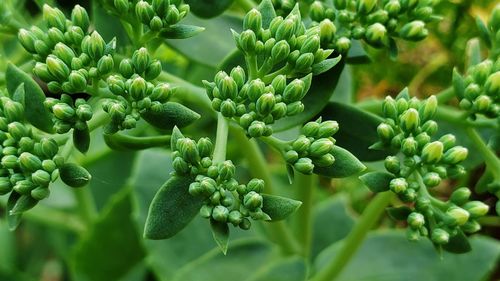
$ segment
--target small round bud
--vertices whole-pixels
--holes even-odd
[[[332,151],[334,146],[334,143],[330,140],[326,138],[321,138],[312,142],[309,148],[309,154],[314,157],[319,157],[328,153]]]
[[[243,216],[242,215],[239,211],[235,210],[234,210],[230,212],[228,216],[228,221],[234,225],[236,226],[240,224],[243,220]]]
[[[440,184],[441,182],[441,178],[438,173],[432,172],[430,172],[426,174],[423,179],[425,185],[429,187],[434,187]]]
[[[212,218],[215,220],[219,222],[226,222],[228,218],[229,214],[229,210],[226,207],[219,205],[215,207],[214,206],[212,213]]]
[[[239,66],[237,66],[231,70],[230,76],[235,82],[238,88],[240,89],[242,88],[246,81],[246,77],[245,72],[243,68]]]
[[[50,27],[54,27],[62,31],[64,31],[66,26],[66,18],[62,12],[59,9],[50,7],[49,5],[45,4],[43,7],[43,19],[47,24]]]
[[[457,164],[463,161],[467,158],[468,152],[468,151],[465,147],[459,146],[457,146],[450,149],[444,154],[443,159],[444,162],[450,164]]]
[[[379,23],[375,23],[367,27],[366,31],[365,36],[367,42],[375,47],[379,47],[388,45],[388,39],[387,30],[384,25],[383,25]]]
[[[401,151],[407,156],[412,156],[416,154],[418,147],[418,143],[413,137],[410,137],[403,139],[401,145]]]
[[[49,184],[51,180],[51,175],[47,172],[43,170],[36,170],[32,175],[32,181],[37,185],[43,186],[47,187]]]
[[[404,39],[411,41],[419,41],[423,39],[428,36],[428,31],[425,27],[425,23],[422,21],[417,20],[408,23],[403,26],[399,32],[399,35]]]
[[[135,51],[132,57],[132,62],[136,72],[139,73],[144,73],[150,64],[151,63],[151,59],[149,54],[146,48],[139,48],[141,49]],[[140,1],[143,2],[145,1]]]
[[[41,151],[44,157],[48,158],[52,158],[58,153],[59,147],[57,143],[54,139],[50,138],[44,138],[40,140],[41,147]]]
[[[293,19],[289,18],[291,19],[285,19],[277,28],[275,37],[277,41],[284,40],[289,40],[296,30],[296,25]]]
[[[401,128],[406,131],[409,132],[415,131],[418,127],[420,123],[420,121],[419,114],[417,110],[413,108],[410,108],[404,112],[400,117],[400,120]]]
[[[320,41],[323,43],[329,43],[333,41],[336,32],[336,28],[334,24],[331,20],[327,19],[325,19],[320,22],[319,27],[320,33],[319,31],[320,37]]]
[[[443,245],[448,243],[449,241],[450,236],[449,233],[444,230],[440,228],[436,228],[432,231],[431,238],[432,242],[433,242],[439,245]]]
[[[435,141],[427,144],[423,147],[422,152],[422,156],[421,154],[422,160],[426,163],[435,163],[439,162],[443,154],[443,145],[444,144],[439,141]]]
[[[264,184],[265,184],[263,180],[255,178],[253,178],[248,182],[246,186],[246,190],[247,192],[251,192],[253,191],[257,193],[259,193],[263,191],[264,189]]]
[[[335,160],[335,157],[331,154],[325,154],[313,160],[315,166],[316,165],[320,167],[328,167],[334,164]]]
[[[305,84],[302,80],[298,79],[295,79],[286,86],[283,95],[283,101],[286,103],[291,103],[296,101],[300,101],[303,97],[304,96]]]
[[[316,122],[309,122],[303,126],[301,130],[301,133],[308,137],[314,137],[318,134],[320,126],[320,124]]]
[[[100,75],[104,75],[109,73],[113,70],[114,66],[114,61],[111,55],[107,55],[105,56],[104,56],[100,59],[99,60],[97,64],[97,69]]]
[[[36,156],[28,152],[23,152],[19,157],[19,162],[20,166],[24,171],[29,172],[33,172],[42,168],[42,163],[40,159]]]
[[[298,114],[304,111],[304,104],[300,101],[296,101],[298,102],[294,102],[287,105],[287,116],[293,116]]]
[[[86,10],[82,7],[80,5],[76,5],[72,11],[71,16],[71,20],[73,24],[80,27],[84,31],[88,30],[90,23],[89,17]]]
[[[235,173],[235,167],[231,160],[227,160],[222,163],[221,162],[218,166],[219,177],[223,180],[229,180],[233,178]]]
[[[247,93],[248,96],[250,100],[256,102],[258,99],[263,93],[265,88],[265,84],[260,79],[257,79],[250,81],[249,86]]]
[[[376,6],[378,1],[376,0],[359,0],[358,3],[357,7],[357,11],[362,14],[369,14],[373,11]]]
[[[47,57],[46,62],[47,68],[50,74],[58,80],[61,81],[65,81],[69,75],[70,74],[70,70],[68,66],[60,59],[55,56],[51,55]]]
[[[144,24],[149,24],[149,23],[152,19],[154,15],[154,11],[152,7],[148,2],[142,0],[138,2],[137,3],[135,9],[136,14],[140,21]]]
[[[306,137],[305,136],[301,136],[295,140],[292,145],[293,149],[294,150],[300,153],[307,151],[308,151],[311,145],[311,141]]]
[[[401,194],[408,189],[408,185],[407,181],[403,178],[397,178],[392,180],[391,179],[390,186],[391,191],[392,191],[397,194]]]
[[[383,113],[386,118],[389,118],[394,120],[396,119],[398,115],[398,111],[397,107],[396,102],[392,97],[388,96],[387,96],[384,101],[383,104]]]
[[[243,22],[243,28],[252,30],[257,33],[261,30],[262,26],[262,16],[260,12],[256,9],[251,9],[245,16]]]
[[[436,96],[432,95],[426,100],[424,104],[421,108],[419,114],[420,112],[420,116],[424,122],[425,121],[431,119],[435,114],[437,110],[438,104],[438,102]]]
[[[423,215],[419,213],[415,212],[413,212],[408,215],[407,221],[409,226],[414,229],[417,230],[423,227],[425,223],[425,219]]]
[[[104,40],[100,35],[98,32],[94,31],[90,36],[91,37],[85,37],[88,39],[82,42],[82,51],[88,55],[91,59],[98,60],[104,53],[104,52],[106,45]]]
[[[248,128],[248,133],[250,137],[257,138],[263,136],[266,129],[266,127],[265,123],[258,121],[253,121],[249,127]]]
[[[393,139],[394,135],[394,129],[390,125],[385,123],[381,123],[377,128],[377,133],[382,142],[388,143],[389,142]]]
[[[470,220],[465,223],[466,224],[461,225],[461,229],[466,233],[470,234],[478,232],[480,229],[481,231],[481,226],[478,222],[473,220]]]
[[[176,173],[183,175],[183,174],[187,174],[189,171],[189,167],[187,162],[183,159],[179,157],[178,157],[173,160],[172,165]]]
[[[384,165],[386,169],[390,172],[394,174],[398,174],[400,171],[400,162],[398,158],[394,156],[387,156],[384,162]]]
[[[462,187],[457,189],[451,194],[450,199],[450,201],[458,205],[462,205],[467,202],[471,195],[471,191],[469,188],[465,187]]]
[[[307,158],[300,158],[295,162],[294,167],[296,170],[304,174],[312,174],[314,168],[314,164],[313,164],[311,159]]]
[[[489,210],[489,206],[480,201],[470,201],[472,202],[465,203],[462,207],[470,213],[471,218],[477,218],[483,216],[487,214]]]
[[[274,64],[277,64],[287,59],[290,53],[290,47],[287,41],[283,40],[281,40],[274,45],[271,51],[271,57],[273,61]]]
[[[61,120],[70,120],[75,114],[75,110],[69,105],[65,103],[58,103],[52,107],[52,111],[55,117]]]
[[[23,28],[19,30],[18,37],[19,41],[21,44],[27,51],[31,53],[35,53],[36,52],[35,47],[35,41],[36,39],[33,34],[29,31]]]
[[[443,145],[443,149],[446,150],[448,150],[455,146],[456,141],[456,137],[454,135],[450,134],[445,134],[447,135],[443,135],[439,140]]]
[[[455,223],[460,226],[465,224],[469,219],[469,213],[465,210],[459,207],[450,207],[446,212],[447,215],[453,219],[454,223]]]
[[[2,157],[1,162],[2,167],[8,169],[13,169],[18,167],[18,158],[14,155],[4,155],[6,156]]]
[[[256,48],[257,40],[255,33],[251,30],[246,30],[241,33],[239,38],[238,45],[244,53],[251,54],[255,53]]]
[[[337,133],[339,129],[339,125],[337,121],[325,121],[320,124],[317,135],[315,136],[318,138],[325,138],[330,137]]]
[[[258,208],[261,208],[263,203],[263,199],[261,195],[254,191],[250,191],[249,193],[244,196],[244,198],[243,202],[244,206],[250,210],[254,210]]]
[[[294,150],[288,150],[284,155],[284,157],[287,163],[293,164],[297,161],[299,157],[298,153]]]

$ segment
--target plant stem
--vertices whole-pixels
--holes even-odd
[[[78,211],[82,220],[88,225],[92,223],[94,219],[97,215],[97,211],[93,197],[89,186],[86,186],[82,188],[74,188],[73,193],[77,202],[78,207]]]
[[[312,230],[313,226],[312,217],[312,212],[313,202],[316,186],[316,181],[317,177],[313,175],[305,175],[298,172],[295,177],[295,183],[294,185],[297,190],[298,199],[303,202],[297,213],[297,221],[296,230],[299,243],[302,245],[302,253],[304,257],[309,258],[311,252],[312,238]]]
[[[217,126],[216,141],[214,151],[213,163],[220,163],[226,160],[226,153],[228,134],[229,126],[229,122],[222,114],[218,113]]]
[[[437,98],[439,104],[443,104],[449,101],[455,97],[455,93],[453,87],[449,87],[436,94],[436,98]]]
[[[254,1],[250,0],[238,0],[236,1],[239,7],[240,7],[247,12],[256,7],[256,5]]]
[[[364,211],[356,226],[345,239],[339,252],[334,260],[314,276],[310,281],[330,281],[339,276],[342,271],[355,254],[370,230],[378,221],[391,201],[393,196],[392,192],[383,192],[377,194],[371,201]]]
[[[273,136],[268,136],[270,137],[260,137],[259,139],[261,140],[268,145],[272,147],[281,153],[284,153],[284,150],[289,143],[290,142],[284,141]]]
[[[500,159],[496,155],[494,151],[489,148],[475,129],[471,127],[466,128],[466,132],[469,137],[473,142],[481,155],[484,159],[489,171],[491,172],[496,182],[500,182]]]
[[[273,186],[273,180],[266,161],[263,154],[255,140],[249,140],[241,128],[235,128],[232,132],[234,136],[244,149],[242,150],[248,162],[252,176],[264,180],[265,184],[265,190],[267,194],[275,194]],[[276,243],[277,243],[285,254],[295,254],[300,253],[300,247],[294,236],[292,234],[287,224],[283,221],[277,221],[264,224]]]

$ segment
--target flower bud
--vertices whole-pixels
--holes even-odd
[[[217,221],[220,222],[226,222],[228,218],[229,214],[229,210],[226,207],[219,205],[215,207],[214,208],[212,212],[212,218]]]
[[[379,23],[375,23],[367,27],[366,31],[365,36],[367,42],[375,47],[379,47],[388,45],[388,39],[387,30],[384,25],[383,25]]]
[[[234,210],[230,212],[228,217],[228,221],[234,225],[235,226],[239,225],[243,220],[243,216],[242,215],[239,211],[235,210]]]
[[[69,105],[65,103],[58,103],[52,108],[52,112],[53,112],[55,117],[59,119],[64,121],[66,120],[70,120],[75,114],[75,110]]]
[[[49,27],[53,27],[57,28],[62,31],[64,31],[66,26],[66,19],[64,15],[59,9],[50,7],[49,5],[45,4],[43,7],[43,19],[47,24]]]
[[[144,73],[151,63],[151,59],[149,54],[146,48],[140,48],[139,50],[135,51],[132,57],[132,62],[135,69],[137,73]]]
[[[234,79],[229,76],[225,76],[218,85],[220,92],[220,98],[223,99],[227,99],[234,100],[238,94],[238,86]]]
[[[51,175],[47,172],[43,170],[36,170],[32,175],[32,181],[37,185],[43,186],[46,187],[48,186],[51,180]]]
[[[28,152],[23,152],[19,157],[19,162],[20,166],[24,171],[29,172],[33,172],[42,168],[42,163],[40,159],[36,156]]]
[[[176,146],[182,156],[183,159],[189,163],[196,165],[200,160],[200,155],[198,151],[196,142],[188,138],[182,138],[177,141],[177,142]]]
[[[423,215],[419,213],[415,212],[413,212],[408,215],[407,222],[409,226],[413,229],[417,230],[423,227],[425,223],[425,219]]]
[[[274,107],[271,113],[272,117],[276,120],[278,120],[284,117],[287,113],[287,106],[285,103],[281,102],[278,102]]]
[[[73,24],[80,27],[84,31],[88,30],[90,22],[89,17],[86,10],[82,7],[80,5],[76,5],[72,11],[71,16],[71,20]]]
[[[399,34],[403,39],[411,41],[419,41],[423,39],[428,36],[428,31],[425,27],[425,23],[422,21],[417,20],[408,23],[403,26],[399,32]]]
[[[199,153],[200,157],[209,157],[212,155],[213,151],[213,145],[210,139],[208,138],[200,138],[197,143],[197,149]]]
[[[258,193],[262,192],[264,189],[264,184],[265,184],[263,180],[255,178],[253,178],[247,183],[246,187],[246,191],[249,192],[253,192],[251,191]]]
[[[386,118],[389,118],[394,120],[396,119],[398,115],[398,111],[396,102],[392,97],[388,96],[387,96],[384,101],[383,104],[383,113]]]
[[[330,140],[326,138],[321,138],[312,142],[309,148],[309,152],[311,156],[315,157],[319,157],[326,154],[331,152],[334,146],[334,143]]]
[[[438,126],[436,122],[433,120],[427,120],[422,126],[422,130],[428,134],[430,136],[434,135],[437,131],[438,130]]]
[[[403,178],[397,178],[390,181],[390,190],[397,194],[401,194],[408,189],[408,185],[407,181]]]
[[[59,147],[57,143],[54,139],[48,138],[42,138],[40,141],[41,147],[41,151],[44,157],[48,158],[52,158],[58,153]]]
[[[462,205],[467,202],[471,195],[471,191],[469,188],[465,187],[462,187],[457,189],[451,194],[450,199],[450,201],[458,205]]]
[[[301,132],[301,133],[308,137],[314,137],[318,134],[320,126],[321,125],[317,122],[308,122],[302,127]]]
[[[337,121],[324,121],[326,122],[322,122],[319,127],[318,132],[316,135],[317,138],[327,138],[332,136],[337,133],[339,129],[339,125]]]
[[[4,195],[10,193],[12,190],[12,185],[8,177],[0,177],[0,195]]]
[[[314,164],[320,167],[328,167],[334,164],[335,160],[335,157],[331,154],[328,153],[328,154],[321,155],[319,158],[315,159],[314,160]]]
[[[112,55],[107,55],[105,56],[104,56],[100,59],[99,60],[97,64],[97,68],[100,75],[104,75],[109,73],[113,70],[114,66],[114,62],[112,57],[110,56]]]
[[[434,187],[440,184],[441,182],[441,178],[438,173],[434,172],[430,172],[426,174],[423,179],[424,183],[427,187]]]
[[[432,242],[437,244],[440,245],[448,244],[450,236],[449,233],[444,230],[440,228],[436,228],[432,231],[431,238]]]
[[[218,165],[219,177],[223,180],[229,180],[233,178],[235,173],[235,167],[231,160],[227,160]]]
[[[235,82],[238,88],[240,89],[245,85],[246,79],[245,72],[243,68],[239,66],[237,66],[231,70],[230,76]]]
[[[189,167],[186,161],[180,157],[176,157],[172,162],[172,165],[176,173],[183,175],[183,174],[187,174],[189,171]]]
[[[34,183],[30,180],[27,179],[23,180],[17,181],[13,188],[15,192],[19,193],[20,194],[29,194],[35,187]]]
[[[397,175],[400,171],[400,162],[398,158],[394,156],[387,156],[385,160],[384,161],[384,165],[387,170],[392,173]]]
[[[248,29],[252,30],[257,33],[261,30],[262,26],[262,16],[260,12],[256,9],[251,9],[245,16],[243,22],[243,27],[245,30]]]
[[[416,154],[418,147],[418,143],[413,137],[410,137],[403,139],[401,145],[401,151],[407,156],[412,156]]]
[[[293,149],[294,150],[300,153],[304,152],[309,150],[311,143],[311,142],[307,137],[301,136],[294,141],[292,145]]]
[[[91,37],[85,37],[89,39],[83,41],[82,44],[82,48],[83,52],[87,54],[92,59],[97,60],[103,56],[106,45],[105,42],[101,36],[98,32],[94,31],[90,36]]]
[[[308,53],[312,53],[314,54],[320,47],[320,37],[317,35],[313,35],[315,36],[308,37],[300,49],[300,52],[303,54]]]
[[[244,53],[251,54],[255,53],[257,40],[255,33],[251,30],[244,30],[240,35],[238,45]]]
[[[404,112],[400,117],[400,120],[401,128],[407,132],[411,132],[416,130],[419,126],[420,122],[419,114],[418,111],[413,108],[410,108]]]
[[[468,151],[465,147],[459,146],[457,146],[450,149],[444,154],[443,161],[449,164],[457,164],[463,161],[467,158],[468,152]]]
[[[373,11],[377,4],[377,0],[358,0],[357,11],[361,14],[369,14]]]
[[[274,64],[277,64],[287,59],[290,53],[290,47],[287,41],[283,40],[281,40],[274,45],[271,50],[271,57]]]
[[[148,2],[142,0],[138,2],[137,3],[135,9],[136,14],[140,21],[144,24],[149,24],[154,15],[154,11],[152,7]]]
[[[453,147],[454,147],[456,142],[456,138],[454,135],[450,134],[445,134],[447,135],[443,135],[439,140],[443,145],[444,150],[448,150]]]
[[[3,112],[8,122],[20,121],[23,120],[24,116],[24,108],[22,104],[14,101],[9,98],[5,97],[2,97],[1,100],[3,107]]]
[[[274,95],[271,93],[266,93],[259,97],[256,103],[256,107],[257,111],[260,115],[265,116],[269,114],[273,109],[276,103]]]
[[[450,207],[446,212],[446,214],[452,218],[454,222],[455,223],[460,226],[465,224],[469,219],[469,213],[465,210],[459,207]]]
[[[256,102],[258,99],[263,93],[265,88],[265,84],[260,79],[257,79],[250,81],[248,90],[247,94],[250,101],[252,101]]]
[[[432,95],[425,101],[423,106],[421,107],[419,111],[419,115],[422,119],[424,121],[431,119],[435,114],[436,113],[438,104],[436,96]]]
[[[119,71],[122,76],[126,78],[130,78],[135,72],[134,67],[131,60],[129,59],[125,59],[121,61],[119,67]]]
[[[266,127],[265,123],[258,121],[253,121],[248,128],[248,135],[253,138],[257,138],[263,136],[265,132],[266,128]]]
[[[220,111],[223,116],[229,118],[235,116],[236,112],[236,106],[235,102],[229,99],[222,101],[221,105],[220,106]]]
[[[327,19],[325,19],[320,22],[319,26],[319,30],[320,40],[323,43],[329,43],[333,41],[336,32],[336,28],[334,24],[331,20]]]
[[[69,68],[62,60],[55,56],[51,55],[49,55],[46,60],[47,68],[50,74],[58,80],[61,81],[65,81],[69,75],[70,74],[70,70]]]
[[[500,94],[500,71],[497,71],[489,76],[486,81],[485,84],[484,88],[487,94],[492,97],[498,97]]]
[[[258,193],[254,191],[250,191],[249,193],[244,196],[244,198],[243,203],[245,207],[252,211],[258,208],[261,208],[263,203],[263,199],[261,195]]]
[[[462,206],[465,210],[469,212],[471,218],[476,218],[481,217],[487,214],[489,210],[489,206],[480,201],[473,201],[466,203]]]
[[[134,79],[130,85],[129,92],[132,98],[137,101],[141,100],[145,97],[147,88],[147,82],[141,77],[139,76]]]
[[[76,71],[72,71],[70,75],[69,76],[68,81],[71,86],[71,88],[74,90],[71,92],[81,92],[85,90],[87,85],[87,81],[83,75]]]
[[[165,18],[167,24],[171,25],[175,24],[180,21],[181,17],[180,11],[178,10],[176,6],[172,5],[168,8],[167,14]]]
[[[443,145],[444,144],[439,141],[435,141],[433,142],[425,145],[423,149],[422,150],[422,160],[426,163],[435,163],[439,162],[443,154]]]
[[[304,94],[305,86],[303,81],[299,79],[295,79],[286,86],[283,95],[283,101],[286,103],[290,103],[294,102],[299,101],[303,98]]]
[[[314,55],[311,53],[306,53],[301,55],[300,55],[298,59],[296,61],[296,66],[295,64],[296,71],[301,72],[308,72],[310,71],[310,67],[313,65],[314,61]]]
[[[391,0],[385,4],[384,9],[384,10],[388,12],[389,16],[394,17],[398,15],[400,13],[401,7],[400,1],[396,0]]]
[[[277,41],[285,40],[289,40],[293,34],[295,34],[296,29],[296,25],[293,19],[285,19],[277,28],[275,37]]]
[[[393,128],[389,125],[385,123],[382,123],[378,125],[377,129],[377,133],[382,142],[387,143],[391,141],[394,136],[394,132]]]
[[[296,170],[304,174],[312,174],[314,168],[314,164],[313,164],[311,159],[307,158],[300,158],[295,162],[294,167]]]
[[[36,52],[35,47],[35,41],[36,39],[33,34],[29,31],[23,28],[19,30],[18,37],[19,41],[21,44],[27,51],[31,53],[35,53]]]
[[[119,14],[123,14],[124,15],[128,13],[129,7],[129,1],[127,0],[114,0],[113,4]]]
[[[1,162],[2,167],[8,169],[13,169],[18,167],[18,160],[17,156],[13,155],[6,155],[2,157]]]

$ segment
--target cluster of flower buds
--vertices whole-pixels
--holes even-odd
[[[88,127],[87,123],[92,118],[93,114],[91,106],[83,99],[79,98],[74,101],[70,95],[66,94],[62,94],[60,99],[48,98],[44,101],[44,105],[53,113],[54,127],[55,131],[60,134],[66,133],[73,128],[80,131],[87,131]]]
[[[240,184],[235,178],[235,167],[232,161],[228,160],[218,163],[214,163],[213,158],[213,145],[209,138],[201,138],[196,142],[189,138],[185,137],[176,128],[172,134],[173,166],[176,174],[186,176],[191,176],[195,177],[195,181],[189,185],[189,193],[193,196],[202,196],[204,199],[204,204],[200,211],[201,217],[212,219],[218,222],[225,223],[230,223],[243,229],[249,229],[251,224],[249,218],[256,220],[270,220],[270,217],[262,211],[263,199],[261,193],[264,187],[264,181],[259,179],[252,179],[246,184]]]
[[[435,96],[431,96],[427,100],[421,101],[415,98],[410,99],[401,94],[396,100],[390,97],[386,98],[383,104],[383,113],[386,120],[378,126],[377,131],[381,141],[373,147],[380,148],[384,147],[391,151],[395,152],[394,156],[388,156],[384,162],[385,168],[390,174],[390,180],[388,188],[397,195],[403,201],[414,205],[414,209],[407,219],[409,225],[408,236],[410,240],[417,240],[421,236],[428,236],[437,245],[447,244],[450,239],[461,231],[471,233],[478,231],[480,227],[475,219],[486,214],[488,210],[488,206],[478,201],[467,202],[471,193],[468,188],[459,188],[451,195],[450,200],[445,202],[433,197],[428,191],[439,185],[443,179],[457,177],[465,173],[464,167],[459,164],[467,158],[468,150],[464,147],[455,145],[456,140],[454,136],[450,134],[444,135],[434,142],[431,138],[437,131],[438,127],[436,122],[432,119],[437,109],[437,100]]]
[[[208,96],[212,101],[212,106],[215,110],[220,112],[225,117],[232,118],[240,124],[247,132],[248,136],[256,138],[263,136],[270,136],[273,132],[271,125],[276,121],[286,116],[292,116],[301,113],[304,109],[304,105],[301,101],[309,89],[311,82],[311,74],[301,79],[294,79],[287,84],[287,79],[285,75],[278,75],[268,84],[259,79],[247,81],[245,71],[239,66],[231,70],[229,76],[224,70],[216,74],[214,82],[210,82],[204,81]]]
[[[64,158],[58,155],[59,147],[55,140],[48,138],[39,139],[34,137],[30,126],[23,123],[24,108],[22,104],[6,97],[1,97],[0,102],[1,107],[0,120],[1,161],[0,172],[0,195],[10,194],[9,201],[11,205],[10,214],[19,214],[35,206],[37,202],[49,196],[49,184],[57,179],[59,175],[59,169],[64,163]]]
[[[394,38],[400,38],[411,41],[418,41],[424,39],[428,33],[425,24],[434,19],[433,12],[434,1],[430,0],[423,1],[413,0],[390,0],[386,1],[370,0],[334,0],[332,4],[326,1],[304,1],[308,8],[308,14],[312,21],[311,26],[319,26],[321,37],[321,46],[332,48],[341,53],[347,52],[351,46],[351,39],[363,40],[373,47],[389,46],[390,42]],[[277,6],[286,11],[295,4],[296,0],[275,0]]]
[[[85,92],[89,84],[96,83],[107,76],[114,69],[113,53],[116,47],[115,39],[107,44],[96,31],[89,33],[89,17],[85,9],[79,5],[75,6],[71,14],[71,21],[59,9],[44,5],[43,10],[43,23],[47,29],[44,30],[36,26],[31,27],[30,30],[21,29],[18,35],[19,41],[28,52],[32,53],[34,58],[37,62],[33,71],[35,75],[45,82],[52,93],[78,93]]]
[[[463,87],[463,90],[457,88],[456,91],[462,92],[463,96],[460,102],[460,107],[470,113],[472,118],[475,118],[475,114],[481,114],[489,118],[496,118],[500,117],[500,57],[493,61],[488,59],[468,69],[468,75],[463,80],[463,85],[457,85],[454,87]]]
[[[115,98],[107,100],[103,105],[103,109],[111,116],[111,123],[106,127],[107,133],[114,133],[120,130],[135,128],[137,122],[140,118],[140,113],[145,110],[155,110],[155,108],[161,109],[161,106],[168,100],[172,93],[173,89],[169,84],[163,83],[156,84],[149,82],[157,78],[160,74],[162,70],[161,64],[159,60],[153,60],[145,47],[135,51],[131,59],[123,59],[119,65],[119,74],[109,76],[107,80],[107,85]]]
[[[148,27],[152,32],[157,32],[176,24],[186,17],[190,9],[188,4],[183,4],[183,0],[152,0],[146,1],[142,0],[138,1],[120,0],[107,0],[102,1],[106,10],[110,13],[127,20],[131,17]]]
[[[285,18],[278,16],[271,21],[267,29],[263,27],[261,14],[258,10],[254,9],[248,12],[244,18],[243,27],[243,31],[239,34],[233,30],[233,36],[236,42],[238,49],[242,51],[247,58],[247,65],[250,61],[249,69],[251,69],[250,78],[262,77],[265,82],[270,82],[277,74],[283,74],[289,77],[294,77],[303,76],[312,72],[313,66],[325,60],[334,50],[324,50],[320,48],[320,39],[319,28],[315,27],[307,29],[302,22],[299,10],[297,5]]]
[[[286,161],[298,171],[304,174],[312,174],[314,170],[315,166],[320,167],[327,167],[333,165],[335,158],[332,153],[336,140],[332,137],[339,129],[339,124],[335,121],[326,121],[322,122],[321,118],[316,121],[305,124],[301,130],[302,135],[290,143],[290,145],[285,148],[284,156]]]

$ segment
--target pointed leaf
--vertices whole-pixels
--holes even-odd
[[[396,99],[402,98],[408,100],[410,99],[410,96],[409,91],[407,87],[406,87],[400,91],[400,92],[396,97]]]
[[[228,249],[229,233],[229,228],[227,223],[219,222],[212,219],[211,218],[210,223],[211,229],[213,237],[222,253],[226,255]]]
[[[288,180],[290,184],[292,184],[294,180],[294,170],[292,165],[288,164],[286,164],[286,168]]]
[[[389,190],[389,185],[391,180],[395,178],[392,174],[384,172],[371,172],[361,176],[360,179],[371,191],[376,193],[385,191]]]
[[[277,15],[271,0],[263,0],[258,7],[258,10],[261,12],[262,16],[262,27],[264,28],[268,28],[270,23]]]
[[[363,48],[363,44],[358,40],[351,40],[351,47],[349,50],[345,59],[347,64],[366,64],[371,62],[371,60],[364,49]]]
[[[179,139],[184,138],[184,136],[178,128],[177,126],[174,126],[171,137],[171,150],[177,150],[176,144]]]
[[[156,240],[170,238],[183,229],[198,213],[202,205],[203,199],[190,195],[188,191],[189,185],[193,182],[193,178],[174,175],[159,189],[150,206],[144,232],[144,238]]]
[[[174,25],[164,29],[160,32],[160,36],[167,39],[184,39],[192,37],[197,35],[205,30],[205,29],[206,28],[192,25],[179,24],[175,24],[177,25]]]
[[[263,212],[270,216],[272,221],[277,221],[285,219],[293,213],[301,206],[302,202],[288,198],[273,195],[263,194],[263,206],[262,208]]]
[[[466,50],[467,61],[466,65],[468,69],[469,68],[480,63],[482,60],[481,50],[480,43],[478,38],[470,39],[467,43]]]
[[[88,127],[84,128],[86,129],[80,130],[74,127],[73,134],[73,141],[74,145],[80,152],[84,154],[89,150],[90,144],[90,133]]]
[[[327,59],[323,61],[312,66],[312,74],[314,75],[318,75],[323,73],[329,70],[339,63],[342,58],[342,56],[340,55],[334,58],[328,59]]]
[[[21,221],[22,214],[12,214],[11,211],[14,207],[21,196],[19,193],[15,192],[11,192],[8,199],[7,204],[7,210],[6,215],[9,228],[9,230],[14,231],[19,225]]]
[[[25,89],[24,82],[17,87],[17,88],[12,95],[12,100],[13,100],[20,103],[24,106],[25,96]]]
[[[464,97],[465,88],[465,84],[463,76],[458,72],[457,68],[454,68],[453,71],[452,81],[454,90],[456,95],[461,99]]]
[[[210,18],[215,17],[221,14],[231,6],[234,0],[185,0],[185,3],[190,6],[190,11],[197,16],[204,18]]]
[[[88,184],[92,177],[90,173],[83,167],[77,164],[73,163],[66,163],[61,167],[59,169],[60,177],[62,181],[66,184],[71,187],[82,187]]]
[[[173,102],[166,102],[158,109],[148,109],[141,113],[142,118],[152,125],[160,129],[171,129],[175,126],[180,127],[184,127],[190,124],[200,118],[200,115],[187,107],[179,103]]]
[[[462,230],[458,230],[458,232],[455,236],[451,236],[449,242],[441,247],[448,252],[459,254],[461,254],[469,252],[472,250],[471,246],[467,237],[463,232]]]
[[[335,161],[333,165],[328,167],[314,167],[314,173],[324,176],[328,177],[337,178],[341,178],[350,176],[361,172],[367,168],[352,154],[348,151],[338,146],[335,146],[331,154],[335,157]]]
[[[412,209],[406,206],[403,206],[399,207],[392,207],[386,208],[386,211],[389,216],[390,217],[394,220],[399,221],[403,221],[407,220],[408,215],[412,212]]]
[[[26,119],[35,127],[46,132],[53,132],[53,125],[51,115],[44,105],[44,102],[46,98],[42,90],[34,80],[27,74],[14,65],[9,63],[7,67],[6,75],[7,87],[9,94],[13,96],[20,84],[24,83],[25,93],[24,98],[25,114]]]
[[[476,17],[476,23],[479,33],[480,37],[489,49],[490,47],[491,49],[492,44],[490,36],[489,31],[484,22],[478,17]]]

